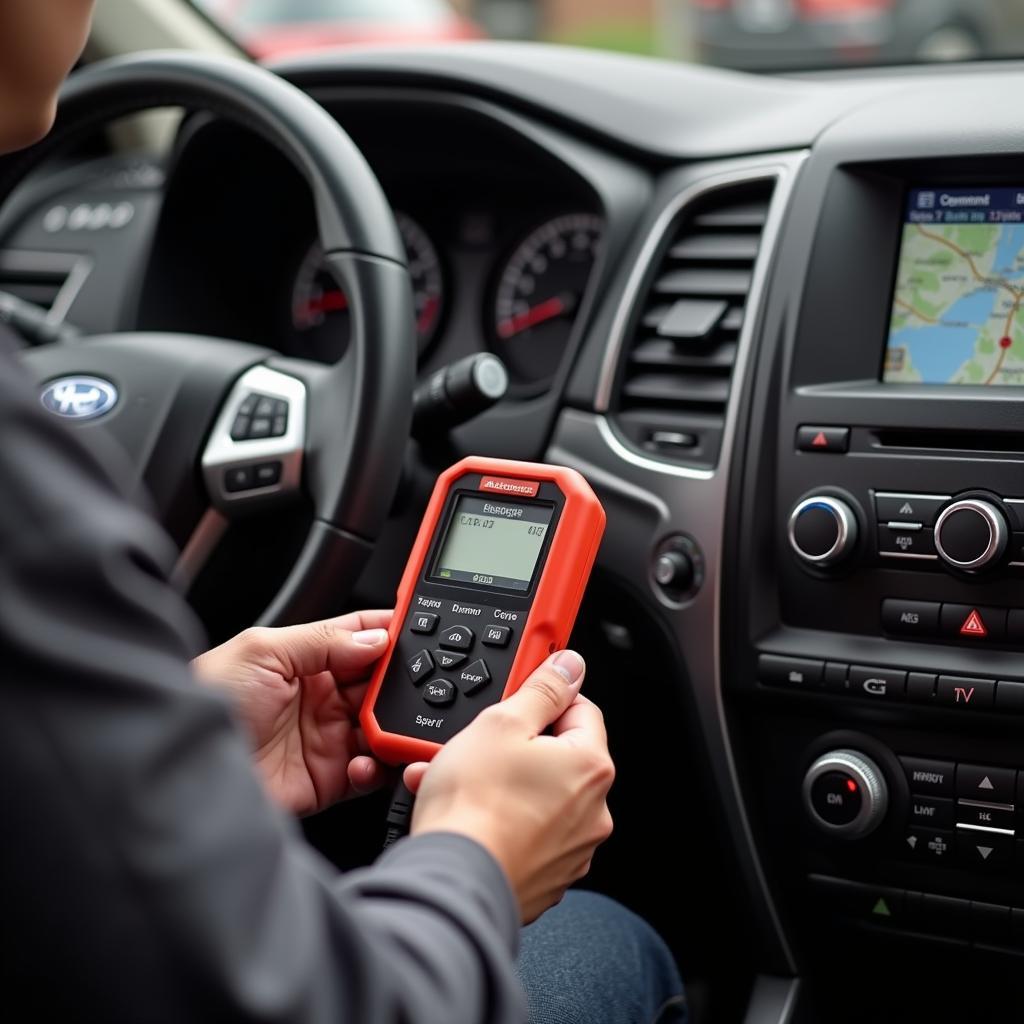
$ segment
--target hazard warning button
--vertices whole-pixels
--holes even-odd
[[[800,426],[797,432],[796,446],[799,451],[808,452],[845,453],[849,450],[850,429],[846,427]]]
[[[941,632],[945,635],[967,641],[978,642],[1004,640],[1006,633],[1007,610],[985,606],[976,606],[956,604],[943,604],[940,617]]]

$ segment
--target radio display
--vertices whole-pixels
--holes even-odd
[[[553,507],[462,495],[458,500],[452,513],[446,534],[440,545],[431,577],[446,582],[466,583],[525,592],[529,589],[554,512]]]
[[[882,379],[890,384],[985,385],[1024,386],[1024,188],[916,188],[909,191],[904,219]]]

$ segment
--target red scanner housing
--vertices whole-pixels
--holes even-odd
[[[468,456],[438,477],[398,590],[388,649],[377,665],[361,709],[360,722],[374,755],[392,765],[431,759],[451,737],[488,706],[509,697],[549,654],[567,645],[603,534],[606,518],[597,496],[579,472],[565,467]]]

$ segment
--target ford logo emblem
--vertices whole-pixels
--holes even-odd
[[[41,396],[42,405],[53,414],[66,418],[80,420],[91,419],[104,415],[114,407],[118,399],[118,392],[114,385],[108,381],[99,378],[83,376],[61,378],[46,385]]]

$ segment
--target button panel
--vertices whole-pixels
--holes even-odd
[[[401,629],[389,669],[375,708],[380,728],[443,743],[467,724],[485,707],[500,699],[514,660],[529,606],[523,601],[511,601],[504,607],[444,599],[416,593]]]
[[[230,438],[236,442],[271,437],[281,437],[286,434],[289,412],[288,400],[251,392],[243,400],[236,414],[230,430]]]

